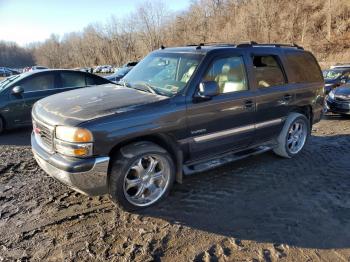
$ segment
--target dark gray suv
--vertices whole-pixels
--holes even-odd
[[[296,45],[262,44],[252,43],[242,44],[202,45],[160,49],[149,54],[117,85],[107,85],[62,93],[41,100],[35,104],[32,113],[34,130],[32,136],[32,148],[38,164],[50,175],[77,191],[90,195],[109,194],[113,200],[129,211],[152,205],[166,196],[175,181],[182,183],[183,176],[206,170],[247,156],[272,150],[279,156],[290,158],[298,154],[303,148],[309,136],[312,125],[321,119],[324,102],[324,80],[317,61],[311,53]]]

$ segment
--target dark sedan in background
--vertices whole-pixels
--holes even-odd
[[[323,75],[325,80],[325,91],[327,95],[332,89],[345,84],[350,81],[350,68],[347,68],[343,67],[345,68],[338,68],[328,69],[323,71]]]
[[[99,76],[84,72],[72,70],[48,70],[32,71],[17,75],[11,76],[0,82],[0,134],[5,128],[10,129],[18,127],[31,125],[31,110],[34,103],[43,98],[58,93],[74,89],[110,83],[110,81]]]
[[[132,68],[133,67],[124,67],[120,68],[113,74],[105,77],[106,79],[111,81],[116,82],[120,81]]]
[[[336,88],[330,91],[329,95],[327,97],[326,101],[326,105],[327,111],[334,113],[345,115],[350,115],[350,84],[348,84]]]

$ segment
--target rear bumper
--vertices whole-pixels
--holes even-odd
[[[47,174],[65,184],[76,191],[84,194],[93,196],[96,195],[102,195],[108,193],[107,177],[109,161],[109,157],[100,157],[85,159],[80,159],[64,158],[56,153],[51,155],[42,149],[36,142],[34,135],[32,135],[31,140],[33,154],[38,164]]]
[[[350,114],[350,102],[340,102],[333,100],[332,100],[328,97],[326,101],[326,103],[327,111],[335,113],[344,114]]]

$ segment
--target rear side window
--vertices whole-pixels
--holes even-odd
[[[24,80],[20,86],[23,88],[24,92],[38,91],[42,91],[54,88],[55,76],[54,74],[44,74],[36,76],[35,76],[27,80]]]
[[[286,82],[282,69],[280,65],[276,56],[274,55],[254,55],[253,58],[253,64],[258,88],[263,88],[277,86],[285,84]]]
[[[60,73],[61,77],[61,80],[62,88],[73,87],[81,87],[85,86],[85,77],[83,74],[71,72],[62,72]]]
[[[322,82],[323,80],[322,74],[320,70],[316,60],[310,53],[304,52],[286,52],[286,57],[290,70],[293,75],[291,81],[295,83],[310,82]]]

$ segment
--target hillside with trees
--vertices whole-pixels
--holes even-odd
[[[213,42],[223,42],[236,43],[253,40],[262,43],[296,43],[313,52],[320,62],[350,62],[350,0],[203,0],[192,1],[188,10],[179,13],[169,12],[164,1],[149,1],[139,6],[136,11],[121,21],[112,16],[106,23],[94,24],[89,25],[80,32],[74,32],[61,36],[53,35],[46,41],[32,46],[30,50],[33,54],[37,63],[51,67],[78,67],[106,64],[120,65],[127,61],[140,59],[150,51],[158,48],[162,45],[167,46],[173,46]]]

